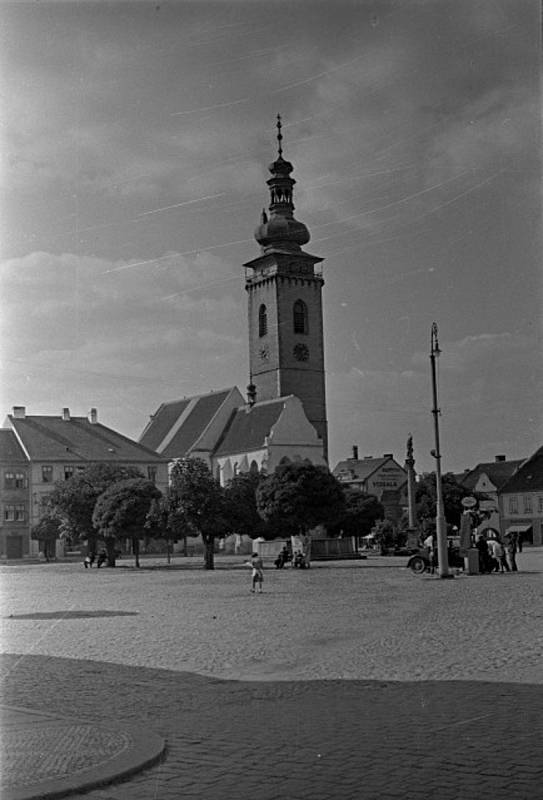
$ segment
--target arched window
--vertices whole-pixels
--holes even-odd
[[[302,300],[298,300],[294,303],[293,312],[294,334],[308,334],[308,317],[306,304]]]
[[[264,337],[267,333],[267,312],[266,307],[263,303],[259,309],[259,337]]]

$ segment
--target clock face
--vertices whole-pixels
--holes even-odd
[[[267,346],[261,346],[259,350],[259,356],[261,360],[267,360],[269,356],[269,350]]]
[[[309,350],[306,344],[301,343],[297,343],[293,349],[293,354],[296,360],[301,361],[307,361],[309,358]]]

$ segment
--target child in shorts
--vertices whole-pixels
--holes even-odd
[[[258,592],[262,594],[263,574],[263,561],[257,552],[252,554],[251,561],[246,563],[252,567],[252,584],[251,593],[257,591],[257,585],[258,587]]]

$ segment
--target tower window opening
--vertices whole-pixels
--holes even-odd
[[[298,300],[294,303],[293,312],[294,334],[308,334],[308,316],[306,304],[302,300]]]
[[[267,333],[267,311],[266,307],[263,303],[259,309],[259,337],[264,337]]]

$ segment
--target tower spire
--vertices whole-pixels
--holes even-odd
[[[291,176],[293,165],[283,158],[282,140],[283,142],[281,114],[277,114],[276,120],[278,151],[277,157],[273,163],[268,166],[271,176],[267,181],[270,193],[269,217],[264,211],[260,223],[255,232],[255,238],[262,247],[264,252],[270,252],[278,247],[281,251],[300,252],[302,246],[309,241],[310,236],[306,226],[294,218],[293,189],[296,182]]]
[[[282,146],[282,142],[283,138],[282,133],[282,127],[281,116],[278,112],[277,117],[277,124],[276,126],[278,131],[277,135],[278,145],[278,152],[279,158],[282,158],[282,152],[283,154]]]

